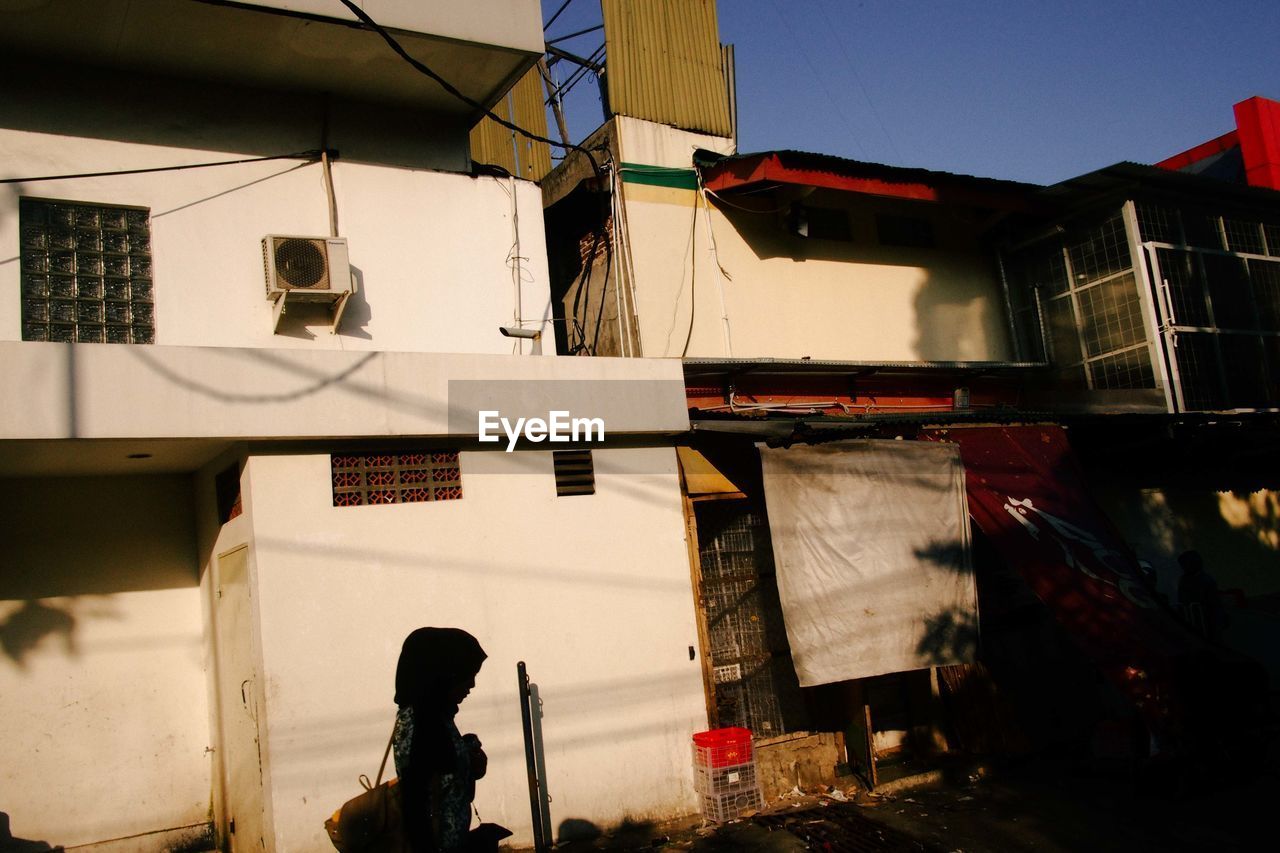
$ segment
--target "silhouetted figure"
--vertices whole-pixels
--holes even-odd
[[[46,842],[19,838],[15,838],[11,833],[9,814],[0,811],[0,853],[50,853],[50,851],[63,851],[62,847],[54,848]]]
[[[1227,622],[1216,582],[1205,570],[1203,560],[1198,551],[1188,550],[1177,558],[1183,571],[1178,586],[1178,603],[1184,615],[1195,629],[1212,642],[1219,642]]]
[[[393,740],[395,763],[401,787],[406,834],[412,853],[457,853],[461,851],[496,850],[500,830],[489,823],[474,831],[469,828],[476,780],[484,776],[488,761],[475,734],[460,735],[454,720],[458,707],[471,690],[486,655],[474,637],[458,628],[425,628],[416,629],[405,640],[397,667],[395,702],[399,707]]]

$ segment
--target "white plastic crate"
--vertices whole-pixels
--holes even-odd
[[[758,787],[756,767],[754,762],[720,767],[710,767],[694,762],[694,790],[701,794],[714,795],[735,792]]]
[[[701,794],[700,798],[704,817],[712,821],[721,823],[740,818],[746,811],[759,810],[763,805],[763,799],[759,786],[753,785],[747,789],[723,793],[718,795]]]

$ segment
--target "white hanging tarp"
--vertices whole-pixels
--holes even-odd
[[[781,605],[799,684],[807,686],[973,660],[977,637],[977,598],[970,560],[970,540],[963,467],[955,445],[908,441],[857,440],[781,449],[761,448],[765,495]]]

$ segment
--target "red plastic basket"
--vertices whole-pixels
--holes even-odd
[[[752,760],[752,735],[749,729],[738,727],[730,727],[696,733],[693,736],[694,749],[697,763],[709,767],[722,767],[745,764]]]

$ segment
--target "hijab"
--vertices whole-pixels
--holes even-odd
[[[422,627],[410,633],[404,642],[397,666],[395,682],[395,703],[402,707],[409,706],[426,711],[451,716],[457,712],[457,705],[448,699],[450,686],[460,680],[476,676],[487,656],[476,639],[465,631],[455,628]]]

